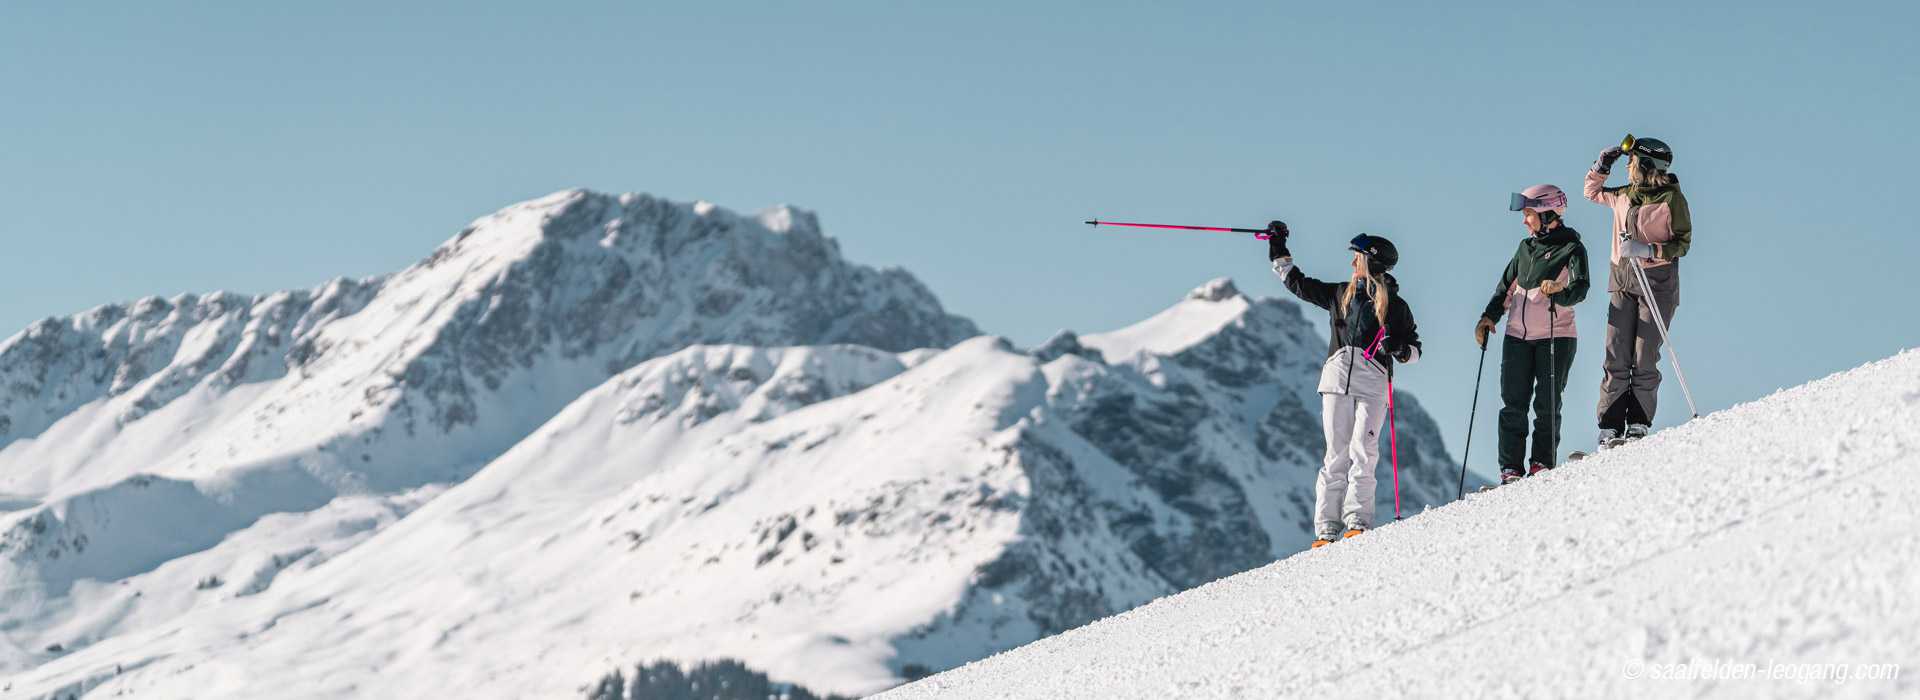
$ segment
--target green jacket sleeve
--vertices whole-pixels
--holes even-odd
[[[1518,274],[1518,263],[1519,255],[1517,251],[1515,257],[1510,260],[1503,273],[1481,317],[1491,321],[1498,321],[1505,312],[1505,299],[1511,286]]]
[[[1655,253],[1658,257],[1666,259],[1677,259],[1687,254],[1690,249],[1692,227],[1689,206],[1684,194],[1676,188],[1668,205],[1671,213],[1671,224],[1674,236],[1672,240],[1659,246]]]
[[[1576,305],[1585,299],[1591,285],[1591,277],[1589,271],[1589,259],[1584,244],[1576,243],[1574,253],[1568,258],[1567,267],[1569,274],[1569,286],[1564,291],[1549,295],[1549,299],[1557,305],[1570,307]]]

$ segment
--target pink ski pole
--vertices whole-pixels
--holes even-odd
[[[1397,435],[1393,397],[1392,381],[1389,376],[1387,383],[1388,393],[1387,397],[1389,412],[1390,447],[1392,473],[1392,481],[1394,497],[1396,520],[1401,519],[1401,501],[1398,483],[1397,454]],[[1386,333],[1383,327],[1368,348],[1363,354],[1363,358],[1369,361],[1377,349],[1381,349]]]
[[[1398,483],[1397,454],[1397,436],[1395,426],[1395,415],[1392,383],[1390,378],[1387,383],[1388,393],[1389,421],[1392,474],[1396,520],[1401,519],[1401,501]]]

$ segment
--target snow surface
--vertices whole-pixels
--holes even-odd
[[[883,694],[880,698],[1449,697],[1911,697],[1920,692],[1920,375],[1920,349],[1716,413],[1583,462],[1190,591]],[[1681,680],[1648,677],[1666,665],[1693,664],[1900,664],[1905,671],[1895,680]]]

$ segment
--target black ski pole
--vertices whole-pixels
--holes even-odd
[[[1096,219],[1086,221],[1086,225],[1097,226],[1114,226],[1161,229],[1244,233],[1254,234],[1257,239],[1266,240],[1273,231],[1268,229],[1179,225],[1146,223],[1105,221]]]
[[[1557,435],[1559,414],[1557,404],[1559,395],[1557,381],[1557,354],[1555,346],[1557,342],[1554,326],[1557,321],[1557,311],[1552,300],[1548,297],[1548,307],[1550,316],[1549,329],[1549,385],[1546,389],[1549,393],[1548,437],[1550,451],[1548,468],[1558,467]]]
[[[1463,459],[1460,473],[1457,500],[1464,497],[1464,483],[1470,451],[1474,424],[1477,413],[1477,403],[1483,376],[1487,345],[1484,341],[1481,346],[1479,366],[1476,376],[1475,388],[1470,413],[1469,426],[1465,446],[1463,450]]]

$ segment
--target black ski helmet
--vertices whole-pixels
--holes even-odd
[[[1369,259],[1369,272],[1374,274],[1390,271],[1397,263],[1399,258],[1397,249],[1388,239],[1363,233],[1351,239],[1350,250],[1361,253]]]
[[[1673,160],[1673,153],[1670,147],[1663,141],[1653,138],[1635,138],[1628,152],[1631,155],[1654,161],[1663,172],[1669,169]]]

